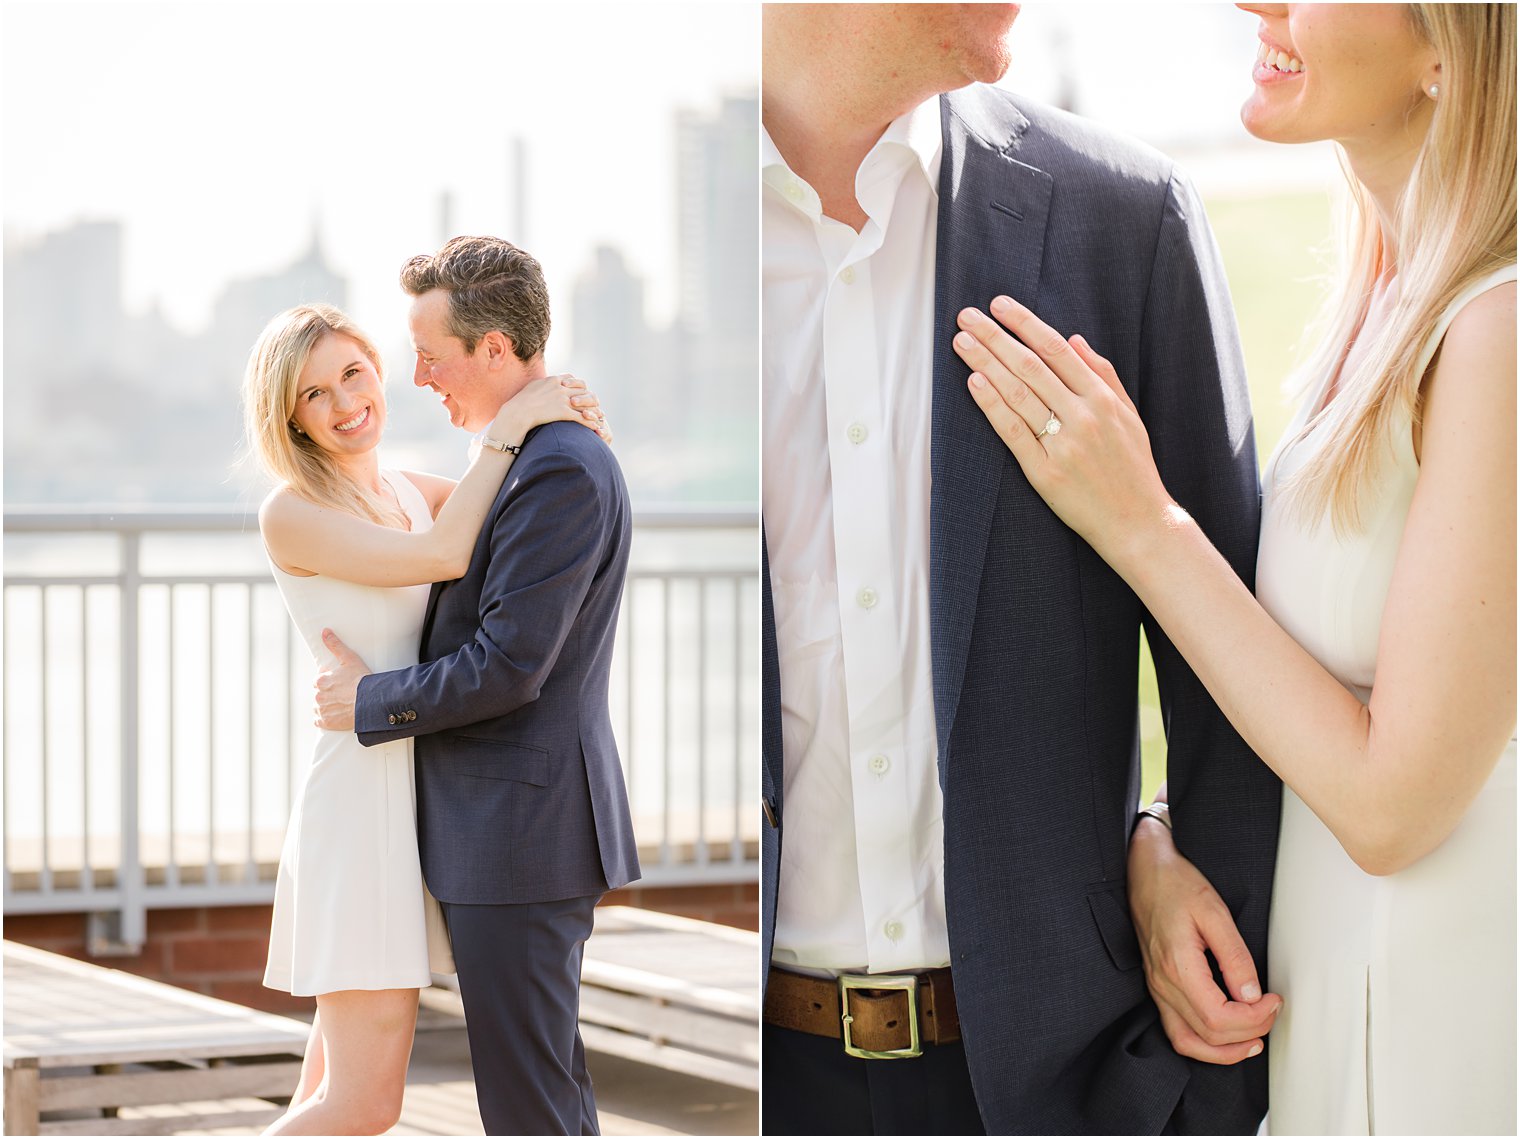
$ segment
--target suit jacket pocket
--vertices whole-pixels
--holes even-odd
[[[530,745],[455,735],[448,746],[448,757],[441,766],[453,773],[474,778],[510,781],[542,787],[548,786],[550,781],[550,756],[547,749]]]
[[[1121,970],[1133,969],[1141,965],[1141,960],[1137,936],[1128,909],[1125,888],[1122,884],[1106,883],[1089,889],[1087,900],[1100,935],[1114,965]]]

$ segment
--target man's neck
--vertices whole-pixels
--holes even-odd
[[[514,371],[514,375],[504,390],[504,395],[492,415],[493,420],[497,411],[518,394],[529,384],[548,375],[543,355],[539,354],[529,361],[520,363]]]
[[[930,79],[914,84],[877,57],[844,51],[836,57],[815,49],[766,53],[761,112],[766,130],[790,168],[819,194],[824,214],[860,230],[867,218],[855,195],[855,177],[861,162],[895,119],[939,92]]]
[[[519,380],[513,390],[514,394],[533,381],[544,378],[548,375],[543,356],[539,354],[521,365]]]

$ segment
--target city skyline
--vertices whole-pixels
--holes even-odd
[[[303,19],[303,43],[357,43],[364,99],[346,93],[340,70],[321,68],[293,89],[259,83],[256,62],[280,42],[277,23],[251,2],[204,7],[139,0],[106,8],[10,0],[3,48],[5,240],[26,242],[75,223],[119,217],[127,223],[123,261],[126,308],[135,315],[154,311],[185,334],[204,328],[214,290],[234,277],[270,272],[303,250],[314,224],[322,224],[333,262],[353,283],[355,316],[369,328],[400,328],[405,306],[394,279],[401,260],[437,243],[440,198],[447,196],[455,231],[506,235],[540,256],[555,295],[565,295],[598,245],[619,244],[631,269],[645,279],[652,320],[670,319],[681,287],[673,255],[675,189],[666,163],[647,160],[679,146],[671,110],[715,111],[724,96],[758,84],[757,6],[732,5],[578,6],[578,21],[541,5],[512,6],[486,22],[513,43],[551,43],[575,36],[579,74],[601,78],[603,87],[566,77],[530,51],[513,55],[510,79],[450,71],[468,106],[500,87],[500,112],[437,127],[402,77],[482,24],[481,8],[446,3],[415,27],[395,4],[366,6],[362,25],[342,5],[315,4]],[[999,85],[1080,111],[1181,156],[1201,186],[1213,177],[1214,152],[1257,150],[1237,121],[1254,47],[1254,19],[1225,5],[1192,3],[1138,10],[1122,5],[1026,5],[1011,35],[1012,66]],[[297,107],[308,111],[299,133],[321,137],[323,123],[362,155],[385,154],[379,171],[290,178],[291,164],[263,161],[238,139],[275,137],[274,126],[296,120]],[[1140,81],[1124,60],[1148,50],[1148,39],[1188,64],[1177,74]],[[1274,148],[1263,161],[1335,174],[1330,156]],[[616,100],[621,120],[658,105],[641,132],[606,132],[599,103]],[[580,137],[595,137],[608,158],[590,175],[575,166]],[[242,45],[206,58],[185,48],[199,39]],[[160,38],[120,54],[113,44],[146,28]],[[81,36],[68,13],[89,10],[96,35]],[[281,45],[297,71],[317,52]],[[311,141],[286,140],[303,162],[315,163]],[[183,98],[197,73],[205,78],[206,100]],[[57,45],[66,43],[69,82],[60,84]],[[537,115],[526,108],[545,89],[555,94]],[[354,197],[378,194],[385,208],[356,206]],[[257,209],[230,210],[257,188]],[[587,20],[601,25],[602,35],[578,35]],[[217,224],[195,232],[209,211]]]
[[[250,464],[235,460],[241,448],[238,385],[248,348],[272,315],[297,303],[321,301],[348,308],[352,283],[329,262],[322,229],[313,228],[304,251],[271,272],[232,279],[213,295],[206,327],[186,335],[154,312],[133,315],[125,306],[121,281],[125,224],[117,220],[78,224],[5,251],[6,277],[27,284],[6,294],[6,373],[29,381],[7,385],[6,466],[9,502],[252,502],[262,495],[266,479]],[[588,265],[575,268],[575,286],[551,298],[557,323],[580,326],[573,342],[561,335],[549,359],[589,380],[612,418],[635,501],[642,505],[753,503],[757,495],[757,428],[751,392],[758,345],[754,260],[756,218],[749,154],[754,150],[759,105],[754,95],[725,98],[716,114],[676,111],[682,144],[674,158],[681,227],[675,256],[683,283],[678,311],[668,320],[651,320],[644,283],[615,244],[597,246]],[[463,463],[461,441],[411,379],[411,355],[404,332],[372,331],[391,377],[384,461],[393,466],[458,473]],[[440,235],[451,226],[451,197],[444,193],[435,206]],[[82,393],[83,398],[57,401],[63,390]]]
[[[686,123],[718,119],[737,96],[757,120],[758,11],[687,4],[582,8],[438,6],[419,24],[403,6],[313,7],[292,39],[282,10],[236,2],[216,8],[136,1],[108,8],[8,3],[3,51],[4,137],[8,501],[245,502],[261,481],[236,459],[241,447],[237,386],[248,350],[262,325],[285,306],[314,299],[339,303],[377,341],[392,377],[386,462],[459,475],[466,452],[429,397],[413,388],[399,265],[456,233],[495,233],[528,248],[544,265],[554,322],[545,360],[552,371],[572,371],[611,330],[576,326],[575,283],[603,248],[615,248],[626,272],[640,281],[641,320],[668,359],[648,361],[614,350],[590,381],[605,394],[636,500],[649,504],[687,502],[703,483],[724,501],[752,503],[759,493],[753,399],[730,399],[746,416],[723,432],[722,448],[689,433],[684,374],[700,322],[681,317],[687,213],[710,213],[685,184],[679,141]],[[754,350],[749,347],[743,375],[724,371],[721,386],[753,390]],[[661,387],[643,391],[624,374],[646,366]],[[268,83],[270,58],[300,82]],[[153,470],[170,453],[191,478]],[[449,73],[445,114],[433,84],[441,68]],[[675,456],[695,461],[686,471],[669,468]]]
[[[333,266],[352,282],[352,315],[379,337],[404,328],[405,305],[395,275],[405,258],[438,245],[439,199],[447,193],[456,232],[495,233],[518,242],[542,260],[553,294],[565,296],[595,246],[614,241],[649,283],[653,318],[667,320],[676,308],[675,110],[714,111],[724,95],[758,85],[758,12],[747,7],[672,4],[580,7],[435,5],[424,22],[405,4],[350,6],[318,3],[301,10],[299,37],[285,27],[290,10],[243,2],[209,6],[138,1],[110,6],[8,2],[3,43],[5,240],[9,247],[85,221],[122,219],[124,302],[133,316],[155,311],[185,335],[204,330],[215,293],[231,279],[269,273],[300,254],[318,223]],[[294,81],[271,83],[270,59]],[[499,54],[476,56],[473,44],[500,44]],[[520,147],[528,157],[527,177],[514,160]],[[545,48],[574,42],[575,55]],[[511,232],[524,217],[528,233]]]
[[[606,395],[622,452],[660,493],[683,494],[670,441],[703,424],[685,443],[725,466],[757,447],[744,433],[755,400],[732,389],[757,343],[742,322],[756,311],[756,279],[722,277],[754,244],[754,225],[715,225],[703,210],[756,199],[754,178],[737,173],[757,134],[758,9],[738,6],[578,7],[576,21],[537,5],[493,11],[453,4],[414,29],[400,6],[367,7],[361,24],[343,6],[316,5],[297,43],[283,42],[281,16],[242,2],[221,6],[216,17],[184,4],[44,5],[10,2],[3,51],[6,263],[44,244],[114,224],[113,290],[100,275],[76,274],[63,292],[11,288],[6,309],[32,313],[10,344],[46,330],[78,368],[118,374],[207,377],[198,350],[155,370],[153,354],[218,340],[222,395],[205,403],[223,449],[236,449],[235,375],[255,332],[278,308],[314,297],[265,288],[306,258],[342,283],[342,303],[380,345],[395,380],[388,457],[457,474],[463,462],[427,400],[412,390],[399,264],[456,232],[492,232],[517,241],[542,260],[554,305],[549,368],[580,372]],[[1231,181],[1249,187],[1263,174],[1321,184],[1336,172],[1327,148],[1273,148],[1246,138],[1236,119],[1255,30],[1249,15],[1214,5],[1167,5],[1162,18],[1107,4],[1083,7],[1084,18],[1053,5],[1028,6],[1011,34],[1012,67],[1001,85],[1088,114],[1173,152],[1205,192]],[[437,118],[426,79],[468,32],[486,32],[511,68],[457,67],[447,115]],[[1144,84],[1118,76],[1118,63],[1163,27],[1187,74]],[[11,473],[46,433],[28,428],[42,393],[13,386],[7,384]],[[556,43],[588,23],[598,32],[554,72],[527,45]],[[86,379],[68,414],[130,408],[119,390],[93,391]],[[728,165],[703,206],[684,185],[721,153]],[[110,313],[87,350],[62,313]],[[280,55],[302,82],[270,85],[257,65],[262,53]],[[188,78],[215,78],[199,99],[185,98]],[[105,424],[84,422],[81,437],[111,440]],[[133,53],[113,52],[114,39],[136,30]],[[189,46],[216,41],[215,68]],[[721,482],[741,499],[754,476]],[[627,129],[605,130],[612,102]],[[218,306],[240,310],[235,336]],[[115,342],[111,322],[132,334],[131,344]],[[71,76],[56,77],[65,48]],[[12,502],[28,480],[12,480]]]

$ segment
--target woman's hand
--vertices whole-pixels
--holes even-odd
[[[1148,985],[1167,1035],[1177,1053],[1202,1061],[1230,1066],[1260,1053],[1282,1004],[1282,997],[1261,991],[1255,964],[1223,900],[1197,868],[1176,850],[1168,829],[1157,821],[1141,818],[1132,837],[1128,861],[1128,892]],[[1234,1000],[1214,981],[1206,952],[1212,952]]]
[[[1146,430],[1111,364],[1077,335],[1068,341],[1011,298],[1000,296],[989,305],[998,323],[973,307],[961,311],[953,349],[973,370],[968,382],[971,394],[1045,502],[1110,563],[1123,556],[1130,538],[1150,527],[1162,526],[1181,509],[1168,497],[1153,460]],[[998,322],[1018,335],[1016,340]]]
[[[490,434],[504,442],[518,445],[532,427],[555,421],[577,421],[596,431],[607,443],[612,441],[612,433],[600,408],[597,396],[588,389],[584,381],[568,374],[545,377],[530,382],[502,406],[491,425]]]

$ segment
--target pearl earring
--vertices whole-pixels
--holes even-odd
[[[1433,83],[1428,89],[1428,93],[1431,98],[1434,99],[1438,98],[1439,92],[1439,85]]]

